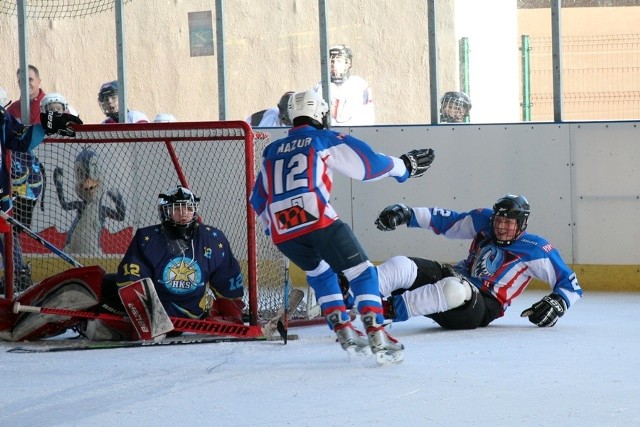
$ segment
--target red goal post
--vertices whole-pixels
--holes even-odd
[[[256,132],[244,121],[86,125],[78,126],[75,137],[48,137],[36,151],[46,173],[43,207],[39,204],[33,212],[32,230],[85,265],[99,265],[113,274],[133,235],[138,228],[159,223],[157,204],[158,195],[180,184],[192,189],[201,200],[199,212],[203,223],[217,227],[225,233],[237,258],[241,263],[245,280],[245,296],[250,322],[254,324],[273,315],[282,304],[285,273],[284,259],[260,227],[256,227],[256,217],[248,202],[263,148],[269,143],[270,135],[264,132]],[[24,260],[30,264],[34,283],[69,268],[69,264],[23,233],[20,238]]]

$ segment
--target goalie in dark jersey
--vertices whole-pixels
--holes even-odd
[[[243,324],[242,317],[244,288],[240,266],[233,254],[226,236],[221,230],[198,222],[198,211],[199,199],[187,188],[179,186],[172,191],[159,195],[158,208],[161,223],[138,229],[131,242],[118,268],[116,285],[124,286],[147,276],[152,279],[160,301],[169,316],[196,319],[210,318],[214,320]],[[137,337],[127,322],[113,322],[95,319],[87,322],[82,334],[93,340],[117,340]],[[123,309],[116,292],[107,290],[109,286],[106,282],[103,289],[104,305],[118,311]],[[207,301],[210,288],[214,296],[210,309]]]

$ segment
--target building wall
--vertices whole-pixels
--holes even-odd
[[[262,0],[258,2],[226,0],[224,13],[227,77],[228,119],[243,119],[251,113],[274,105],[285,91],[311,89],[320,79],[318,4],[311,0]],[[134,0],[124,6],[128,107],[142,111],[152,118],[159,112],[171,112],[180,120],[218,120],[217,56],[190,57],[188,12],[214,10],[215,2],[200,0]],[[348,43],[354,50],[353,73],[365,77],[372,86],[377,109],[377,121],[382,124],[429,123],[429,76],[426,1],[385,2],[374,0],[328,2],[329,43]],[[463,36],[471,37],[472,118],[479,122],[506,122],[518,120],[518,42],[520,34],[550,36],[550,9],[515,10],[514,2],[506,0],[483,1],[481,6],[468,0],[440,2],[437,12],[440,92],[457,88],[459,83],[457,40]],[[96,99],[100,84],[117,78],[115,15],[112,10],[83,18],[50,19],[30,19],[27,25],[29,62],[40,68],[44,91],[63,93],[87,123],[98,123],[104,118]],[[640,7],[563,9],[563,35],[634,33],[640,16]],[[0,37],[4,48],[0,82],[13,100],[20,96],[15,74],[19,61],[17,17],[0,13]],[[477,15],[491,13],[500,25],[489,25]],[[538,86],[547,91],[550,84],[548,74]]]

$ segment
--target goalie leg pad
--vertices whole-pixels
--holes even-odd
[[[162,336],[173,330],[174,326],[160,301],[154,286],[153,281],[149,278],[143,278],[119,289],[118,291],[124,307],[141,340],[150,340],[154,338]]]
[[[94,266],[70,269],[49,278],[30,288],[17,298],[16,302],[27,305],[75,310],[85,310],[93,308],[99,304],[101,297],[101,287],[104,271],[101,267]],[[30,340],[36,340],[57,335],[78,324],[81,319],[73,317],[35,313],[22,313],[16,316],[10,332],[4,330],[0,339],[15,341]]]
[[[132,323],[125,320],[120,321],[99,319],[88,319],[80,323],[79,328],[78,327],[80,334],[91,340],[98,341],[120,341],[137,340],[137,334],[134,329]]]

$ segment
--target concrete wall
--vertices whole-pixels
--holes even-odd
[[[225,0],[224,20],[227,67],[228,119],[243,119],[253,112],[275,105],[284,91],[309,89],[320,80],[318,2],[314,0]],[[329,44],[348,43],[354,50],[353,73],[365,77],[372,85],[379,124],[429,123],[429,72],[426,0],[410,0],[398,2],[374,0],[328,1]],[[143,111],[151,118],[161,112],[173,113],[180,121],[218,120],[217,56],[190,57],[188,12],[212,11],[215,29],[215,1],[206,0],[133,0],[124,6],[128,95],[129,108]],[[550,35],[550,9],[517,10],[515,0],[450,0],[438,2],[437,20],[440,93],[459,88],[458,41],[460,37],[470,37],[471,93],[474,103],[472,122],[518,122],[519,97],[519,34]],[[28,20],[29,61],[40,68],[44,91],[63,93],[87,123],[98,123],[104,118],[96,100],[100,84],[117,78],[115,15],[112,10],[83,18],[49,19]],[[569,8],[563,10],[563,35],[634,33],[640,16],[640,7],[609,8]],[[19,61],[17,16],[0,14],[0,38],[3,48],[3,66],[0,70],[0,86],[5,87],[13,100],[20,97],[15,74]],[[497,26],[477,17],[490,15]]]
[[[311,0],[225,0],[226,53],[228,77],[228,119],[243,119],[253,112],[275,105],[284,91],[311,89],[320,79],[318,2]],[[215,2],[199,0],[135,0],[125,5],[125,27],[130,108],[144,111],[150,118],[161,112],[170,112],[183,121],[218,120],[217,56],[189,57],[188,12],[212,10],[215,24]],[[378,106],[378,117],[381,122],[392,123],[402,118],[423,121],[428,117],[428,66],[426,1],[387,2],[365,0],[359,1],[330,2],[329,43],[348,43],[354,50],[354,74],[362,75],[371,83]],[[91,17],[59,20],[30,20],[28,26],[30,62],[40,68],[44,91],[63,92],[88,123],[96,123],[104,119],[96,100],[100,84],[117,78],[114,12],[105,12]],[[16,16],[0,15],[0,37],[3,47],[3,66],[0,72],[0,86],[4,86],[13,100],[19,96],[15,73],[19,60]]]

